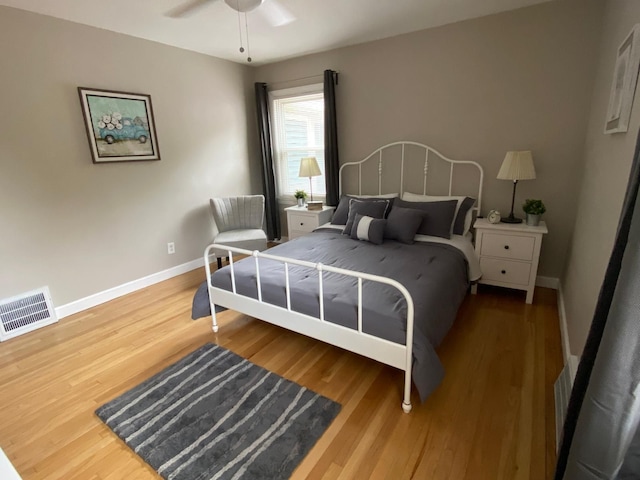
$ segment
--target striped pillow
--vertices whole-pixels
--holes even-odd
[[[383,219],[376,219],[372,217],[356,214],[351,231],[350,235],[352,239],[367,241],[378,245],[383,243],[385,228],[387,220]]]

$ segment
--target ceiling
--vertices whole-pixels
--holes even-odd
[[[286,25],[278,27],[270,26],[260,10],[267,8],[266,4],[247,14],[250,52],[255,66],[307,54],[365,42],[545,2],[550,0],[274,0],[295,16],[296,20]],[[241,63],[246,62],[246,55],[239,52],[238,14],[221,0],[213,0],[194,14],[184,18],[170,18],[165,14],[180,4],[184,0],[0,0],[0,4],[150,40]]]

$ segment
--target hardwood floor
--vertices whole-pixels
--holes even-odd
[[[523,293],[480,286],[478,296],[468,296],[459,312],[458,320],[438,351],[447,372],[443,383],[422,406],[414,393],[414,410],[408,415],[401,410],[403,372],[231,311],[219,315],[220,332],[212,333],[209,319],[190,320],[192,295],[205,274],[199,269],[64,319],[59,323],[0,344],[0,445],[24,479],[110,479],[159,478],[156,473],[126,447],[93,413],[97,407],[126,391],[207,342],[218,343],[264,367],[341,403],[341,412],[295,472],[293,478],[458,479],[551,479],[555,460],[553,384],[562,367],[562,359],[555,291],[538,288],[533,305],[525,305]]]

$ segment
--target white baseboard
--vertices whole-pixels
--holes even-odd
[[[559,279],[555,277],[537,276],[536,281],[536,286],[558,290],[560,283]]]
[[[567,320],[563,294],[561,284],[558,278],[554,277],[537,276],[536,281],[536,286],[554,289],[557,290],[557,302],[559,318],[559,324],[561,336],[562,349],[563,353],[564,365],[570,365],[571,362],[576,363],[577,357],[571,355],[569,342]],[[575,367],[572,372],[572,375],[575,375]]]
[[[571,358],[570,344],[569,341],[567,319],[565,305],[564,301],[563,292],[561,285],[559,285],[557,299],[558,297],[558,309],[561,339],[563,354],[564,362],[564,366],[569,365]]]
[[[160,282],[204,266],[204,262],[203,257],[159,272],[158,272],[94,294],[55,308],[58,319],[71,315],[114,299]]]

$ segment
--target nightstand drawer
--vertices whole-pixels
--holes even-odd
[[[318,227],[318,216],[303,215],[291,213],[288,218],[289,224],[289,229],[303,232],[308,233]]]
[[[479,260],[483,276],[482,280],[494,281],[521,285],[525,285],[529,284],[531,268],[531,264],[529,263],[490,258],[483,257]]]
[[[501,234],[486,233],[483,235],[480,255],[504,258],[531,261],[533,258],[535,242],[535,238],[530,236],[507,235]]]

